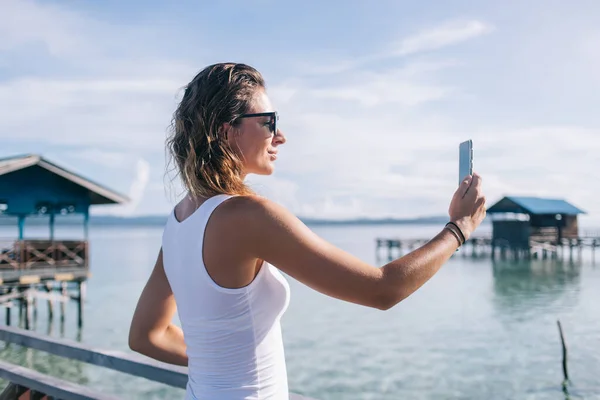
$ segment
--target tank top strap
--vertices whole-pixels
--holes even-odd
[[[213,211],[222,203],[235,195],[220,194],[222,195],[216,195],[207,199],[190,215],[184,221],[179,221],[176,217],[175,212],[175,208],[172,209],[168,220],[166,226],[183,227],[183,226],[194,225],[201,228],[203,231]]]
[[[216,195],[208,199],[201,205],[197,211],[200,215],[200,221],[198,222],[203,233],[210,217],[216,208],[225,201],[234,196],[233,195],[219,194],[221,195]]]

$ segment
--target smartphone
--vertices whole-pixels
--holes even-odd
[[[458,180],[459,186],[466,176],[473,174],[473,145],[472,140],[468,140],[463,142],[459,144],[459,178]]]

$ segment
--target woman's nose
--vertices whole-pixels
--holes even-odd
[[[279,129],[278,128],[275,136],[274,134],[273,140],[274,144],[280,145],[278,144],[284,144],[286,141],[287,140],[283,132]]]

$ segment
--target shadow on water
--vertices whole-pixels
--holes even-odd
[[[492,261],[494,304],[500,313],[513,318],[518,318],[520,312],[527,316],[532,312],[541,314],[540,310],[552,307],[555,303],[560,302],[562,308],[575,305],[580,288],[581,271],[582,263],[551,258],[550,260]]]
[[[493,305],[501,320],[510,332],[516,336],[516,331],[525,331],[548,325],[550,320],[554,321],[554,316],[569,312],[577,306],[581,289],[582,261],[556,259],[538,260],[529,260],[492,260],[493,289]],[[564,380],[556,385],[536,390],[535,395],[563,392],[560,398],[569,399],[576,399],[587,398],[586,389],[575,386],[571,380]],[[553,341],[552,337],[556,334],[556,349],[560,348],[560,339],[559,334],[553,326],[546,331],[548,340]],[[541,339],[540,332],[530,333]],[[597,396],[596,388],[591,392]],[[540,326],[539,321],[543,321]]]

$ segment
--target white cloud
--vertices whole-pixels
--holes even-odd
[[[194,70],[180,61],[164,59],[147,48],[147,37],[140,37],[141,33],[148,34],[149,27],[111,25],[61,6],[28,1],[3,1],[0,19],[0,54],[10,57],[13,51],[36,55],[41,66],[53,61],[54,73],[46,67],[38,77],[30,72],[0,82],[0,140],[14,141],[16,131],[20,141],[59,145],[102,146],[123,150],[155,149],[163,144],[166,133],[181,88]]]
[[[446,120],[430,121],[395,113],[388,108],[371,112],[354,112],[336,106],[336,112],[307,113],[299,115],[288,121],[288,143],[281,148],[278,175],[296,183],[290,191],[290,200],[284,204],[304,216],[323,216],[325,211],[332,216],[389,216],[410,217],[416,214],[444,214],[457,184],[458,162],[458,142],[471,137],[475,144],[475,168],[484,178],[484,189],[490,204],[507,195],[528,195],[563,198],[586,210],[598,221],[600,214],[600,204],[596,201],[600,188],[596,183],[594,166],[600,166],[600,130],[575,126],[537,126],[513,129],[490,128],[456,132]],[[387,203],[385,209],[375,207],[383,201]],[[415,199],[424,199],[421,204],[415,204]],[[264,185],[269,186],[269,179],[264,179]],[[294,101],[286,106],[293,109]]]
[[[96,148],[79,149],[71,155],[76,158],[100,165],[107,168],[120,168],[126,165],[130,161],[133,156],[132,154],[128,153],[113,151],[107,151]]]
[[[42,44],[51,55],[61,55],[71,51],[84,49],[84,42],[79,34],[87,24],[93,22],[85,20],[80,16],[63,8],[48,4],[41,4],[26,0],[3,0],[1,5],[0,28],[0,50],[13,49],[26,44]]]
[[[494,27],[486,22],[475,20],[446,22],[401,39],[381,50],[372,51],[363,56],[345,60],[338,57],[324,64],[317,64],[302,65],[301,72],[306,75],[329,75],[338,74],[358,69],[367,65],[375,66],[379,63],[431,51],[458,44],[493,32]],[[305,64],[305,60],[299,63]]]
[[[396,55],[403,56],[423,52],[435,50],[460,43],[470,39],[484,35],[492,32],[494,28],[490,25],[484,22],[476,20],[447,23],[418,33],[403,39],[398,43],[392,47],[392,53]]]
[[[414,106],[423,103],[443,99],[453,92],[451,88],[432,85],[420,84],[415,83],[408,80],[403,80],[392,73],[387,75],[380,75],[369,78],[362,79],[360,78],[355,81],[361,82],[350,86],[315,89],[311,92],[313,96],[320,98],[349,101],[356,101],[367,107],[374,107],[386,102],[395,103],[406,106]]]
[[[544,58],[547,48],[522,46],[520,40],[501,49],[519,55],[514,76],[476,68],[496,62],[495,49],[449,54],[450,49],[479,37],[506,44],[500,35],[487,36],[495,27],[481,18],[438,24],[406,36],[393,43],[365,45],[365,55],[350,59],[330,55],[329,61],[310,59],[302,49],[289,50],[305,60],[294,69],[268,76],[270,94],[281,113],[281,127],[287,132],[288,142],[281,150],[275,177],[251,177],[253,187],[301,215],[325,217],[374,216],[413,216],[445,213],[457,179],[457,143],[469,137],[475,140],[475,167],[484,177],[484,188],[491,203],[505,194],[528,194],[567,198],[600,220],[600,209],[596,200],[600,192],[593,175],[600,163],[600,127],[591,120],[564,115],[564,121],[577,121],[569,126],[555,119],[545,127],[543,119],[533,118],[527,109],[511,109],[512,100],[526,99],[535,103],[537,93],[526,91],[536,87],[547,87],[545,94],[563,94],[556,82],[550,82],[536,62]],[[51,145],[54,149],[68,145],[67,151],[120,177],[119,186],[130,189],[131,204],[112,211],[120,213],[161,212],[178,197],[180,186],[176,181],[174,191],[161,189],[158,172],[163,170],[162,159],[157,163],[150,155],[162,154],[165,135],[180,89],[198,69],[187,64],[193,60],[176,60],[162,53],[159,44],[146,48],[147,38],[158,36],[153,26],[113,26],[55,5],[11,0],[4,2],[0,23],[0,52],[5,66],[12,53],[24,51],[57,61],[60,73],[44,71],[39,75],[20,75],[0,82],[0,138],[4,143],[19,142],[25,150],[30,143]],[[570,58],[559,52],[553,80],[564,65],[576,64],[580,82],[597,77],[597,36],[587,34],[584,40],[573,40],[579,59]],[[513,98],[496,98],[475,78],[509,81]],[[540,85],[522,85],[531,75],[520,75],[524,69],[535,72]],[[543,32],[538,32],[540,43],[548,43]],[[560,101],[576,103],[577,99],[571,96]],[[528,38],[526,30],[513,33]],[[581,67],[583,59],[589,61],[589,67]],[[468,109],[475,102],[481,110]]]
[[[163,143],[173,110],[176,104],[177,83],[166,79],[148,80],[91,80],[63,81],[36,79],[10,81],[0,85],[0,103],[6,105],[0,109],[0,138],[9,139],[18,131],[20,140],[40,140],[55,144],[102,145],[131,149],[148,148],[155,148]]]
[[[131,215],[135,213],[140,204],[143,200],[150,178],[150,164],[144,158],[139,158],[135,165],[135,172],[133,181],[130,186],[128,196],[130,201],[123,205],[107,207],[103,210],[106,214],[121,215]]]

